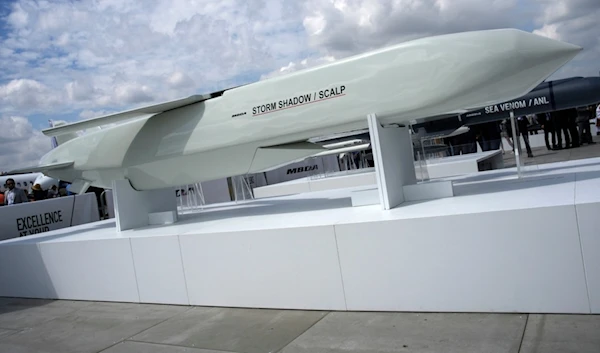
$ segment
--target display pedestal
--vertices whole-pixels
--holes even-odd
[[[380,204],[358,208],[350,207],[348,200],[350,189],[331,190],[246,202],[207,205],[201,213],[181,215],[178,224],[143,227],[117,233],[115,220],[96,222],[8,240],[0,242],[0,297],[16,297],[250,308],[265,308],[299,310],[443,312],[491,312],[600,314],[600,189],[600,158],[541,165],[525,179],[513,178],[516,168],[454,178],[454,197],[423,202],[407,202],[395,209],[382,212]],[[135,207],[146,205],[136,201]]]
[[[417,184],[411,137],[407,127],[393,126],[383,127],[374,113],[367,116],[373,155],[379,196],[379,200],[384,210],[389,210],[407,201],[428,200],[453,196],[452,183],[448,181],[431,184],[427,183]],[[352,194],[353,205],[363,205],[368,204],[367,200],[376,200],[374,196],[365,196],[365,193],[375,191],[361,191]]]
[[[177,221],[177,199],[174,190],[170,188],[148,191],[138,191],[133,188],[128,180],[114,180],[112,188],[117,231],[121,231],[143,227],[151,225],[171,224]]]

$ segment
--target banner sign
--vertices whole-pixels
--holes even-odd
[[[328,155],[330,156],[325,156],[307,159],[297,163],[290,164],[286,166],[266,172],[266,182],[270,185],[306,177],[313,175],[316,175],[340,171],[338,162],[337,155]]]
[[[475,118],[483,122],[491,120],[499,120],[504,118],[508,118],[511,110],[513,111],[516,117],[543,112],[552,111],[553,107],[550,92],[548,89],[534,92],[515,100],[485,107],[482,109],[470,112],[463,115],[467,120]]]
[[[13,238],[43,233],[58,229],[69,227],[75,224],[82,224],[100,220],[99,217],[98,209],[94,193],[90,193],[79,196],[70,196],[12,205],[0,207],[0,241]]]

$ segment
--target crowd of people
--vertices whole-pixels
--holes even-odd
[[[2,194],[0,194],[0,206],[12,205],[27,202],[38,201],[46,199],[60,197],[60,195],[57,185],[53,185],[45,191],[40,184],[34,184],[29,191],[23,188],[20,188],[15,185],[15,180],[11,178],[8,178],[5,183],[6,191]]]
[[[515,121],[516,135],[523,138],[528,157],[534,157],[529,141],[529,135],[537,134],[539,130],[543,130],[545,137],[545,143],[548,150],[559,150],[578,147],[584,144],[594,144],[589,121],[595,121],[596,126],[600,128],[600,105],[587,106],[539,114],[534,114],[516,117]],[[464,154],[477,152],[477,143],[485,151],[503,149],[502,139],[503,137],[514,153],[515,145],[513,138],[511,119],[504,120],[484,123],[470,126],[470,132],[443,140],[449,148],[448,155]]]

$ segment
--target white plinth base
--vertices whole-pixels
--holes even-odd
[[[375,186],[377,182],[375,177],[374,168],[363,169],[331,173],[326,177],[315,178],[307,177],[285,182],[259,187],[252,189],[256,199],[263,198],[290,195],[302,193],[320,191],[349,188],[361,186],[371,185]]]
[[[380,197],[379,192],[377,188],[369,188],[371,189],[357,190],[351,192],[351,198],[352,206],[355,207],[375,205],[380,204]]]
[[[528,177],[521,180],[505,175],[509,170],[482,173],[454,179],[454,197],[405,204],[384,212],[379,205],[351,207],[350,190],[329,191],[234,204],[208,206],[199,216],[184,215],[177,224],[117,232],[114,219],[0,242],[0,296],[179,304],[187,305],[325,310],[387,311],[578,313],[600,313],[600,220],[600,159],[539,166],[538,177]]]
[[[133,188],[128,180],[114,180],[113,185],[112,192],[117,231],[123,231],[153,225],[173,223],[177,220],[177,202],[175,190],[170,188],[158,190],[146,191],[138,191]]]
[[[421,201],[438,199],[450,197],[454,196],[453,186],[451,181],[437,181],[435,182],[430,182],[418,184],[410,185],[405,185],[403,188],[405,200],[408,202],[415,201]]]
[[[500,169],[504,168],[504,162],[502,152],[501,150],[495,150],[493,151],[489,151],[477,153],[430,159],[426,162],[427,171],[429,178],[433,179],[464,175],[489,170]]]
[[[403,186],[404,200],[407,202],[422,201],[438,199],[454,196],[453,186],[451,181],[437,181],[435,182],[429,182],[418,184]],[[351,200],[354,207],[380,204],[380,196],[377,188],[370,188],[368,189],[351,191]]]
[[[332,173],[326,177],[314,178],[307,177],[290,181],[259,187],[253,189],[255,198],[263,198],[290,195],[310,192],[348,188],[363,186],[377,186],[377,181],[374,168],[366,168],[355,170]],[[504,169],[503,155],[499,150],[440,158],[429,159],[422,169],[419,162],[414,163],[417,177],[426,174],[431,179],[436,179],[469,174],[491,169]]]
[[[148,215],[148,225],[162,225],[175,223],[177,220],[177,212],[175,211],[168,211],[164,212],[160,212],[150,213]]]

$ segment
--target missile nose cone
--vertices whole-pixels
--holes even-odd
[[[516,44],[522,52],[527,53],[534,56],[538,56],[542,59],[547,58],[556,58],[563,57],[568,60],[570,60],[578,54],[583,48],[577,45],[528,32],[515,30],[515,40]]]
[[[503,78],[506,82],[514,82],[513,86],[497,92],[498,96],[517,97],[526,94],[570,61],[583,49],[579,46],[524,31],[513,29],[507,30],[500,30],[494,44],[505,50],[497,56],[497,63],[506,73]],[[522,85],[518,86],[519,81]]]

